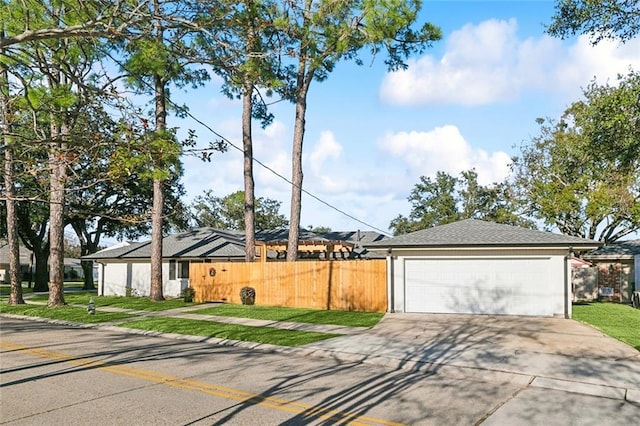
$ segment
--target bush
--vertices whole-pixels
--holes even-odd
[[[254,305],[256,293],[254,288],[246,286],[240,290],[240,297],[243,305]]]
[[[195,298],[195,289],[192,287],[188,287],[183,290],[183,298],[184,302],[190,303],[193,302],[194,296]]]

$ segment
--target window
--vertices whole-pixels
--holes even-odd
[[[189,261],[180,261],[179,263],[180,269],[180,273],[179,278],[189,278]]]
[[[190,261],[183,261],[169,260],[169,280],[174,280],[184,278],[189,278],[189,269]]]
[[[171,280],[175,280],[176,278],[176,261],[174,260],[170,260],[169,263],[169,279]]]

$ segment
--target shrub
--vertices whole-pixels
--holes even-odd
[[[256,293],[254,288],[246,286],[240,290],[240,297],[243,305],[254,305]]]
[[[194,301],[193,300],[195,296],[195,289],[192,287],[188,287],[183,290],[183,298],[184,302],[190,303]]]

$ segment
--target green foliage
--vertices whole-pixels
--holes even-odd
[[[440,171],[436,175],[435,179],[422,176],[407,199],[413,204],[409,217],[400,215],[391,221],[390,228],[394,231],[394,236],[470,218],[479,219],[525,227],[533,227],[533,223],[519,215],[511,193],[511,189],[504,183],[498,183],[488,186],[478,185],[476,170],[469,170],[461,173],[460,177],[454,177]]]
[[[607,84],[597,85],[594,80],[584,91],[585,99],[575,103],[566,111],[563,121],[571,123],[579,130],[582,137],[583,149],[588,150],[594,160],[608,162],[619,168],[630,170],[640,168],[640,71],[631,71],[625,75],[619,75],[615,85]]]
[[[201,195],[197,196],[191,206],[191,216],[195,226],[202,227],[211,227],[226,230],[244,230],[244,191],[237,191],[222,198],[214,196],[212,190],[207,190]],[[255,200],[256,229],[265,230],[286,227],[288,222],[285,216],[279,213],[281,202],[267,198],[260,197]]]
[[[623,42],[630,40],[640,33],[640,14],[637,0],[556,0],[555,14],[552,18],[552,22],[547,28],[548,34],[563,38],[579,34],[586,34],[592,37],[593,42],[597,43],[603,39],[617,39]]]
[[[574,305],[572,308],[572,315],[574,319],[592,325],[606,334],[625,343],[626,343],[640,351],[640,323],[640,311],[629,306],[615,303],[592,303],[588,304]]]
[[[638,100],[640,95],[640,80],[636,73],[620,78],[620,85],[616,87],[591,85],[585,90],[585,99],[571,105],[559,121],[549,120],[539,120],[540,132],[530,143],[521,147],[521,156],[514,158],[513,168],[514,174],[513,187],[518,189],[518,197],[528,213],[544,221],[547,226],[556,227],[564,234],[610,242],[640,230],[640,137],[637,130],[640,120]]]

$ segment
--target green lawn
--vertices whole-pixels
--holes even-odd
[[[573,318],[577,320],[591,325],[608,335],[630,345],[640,351],[640,310],[627,305],[612,303],[601,303],[595,302],[587,304],[577,304],[573,306]]]
[[[351,311],[321,310],[248,305],[227,304],[222,304],[218,306],[195,311],[193,313],[232,317],[236,317],[256,319],[278,321],[285,321],[318,324],[324,324],[359,327],[372,327],[378,323],[383,316],[383,313],[357,312]]]
[[[90,297],[93,297],[97,310],[101,307],[108,306],[129,309],[148,311],[159,311],[195,305],[192,303],[187,303],[180,299],[170,299],[160,302],[152,301],[145,297],[104,296],[96,296],[96,293],[65,293],[65,302],[69,304],[85,305],[88,304]],[[46,302],[48,298],[47,294],[29,297],[29,301],[35,301]]]
[[[191,335],[270,344],[281,346],[297,346],[340,336],[335,334],[286,330],[268,327],[258,327],[229,324],[207,321],[172,318],[156,317],[135,321],[128,322],[118,325],[122,327],[144,330]]]
[[[65,291],[71,290],[75,291],[82,290],[83,283],[74,281],[72,282],[65,282],[64,287]],[[0,287],[0,298],[7,298],[10,294],[11,288],[10,284],[2,284]],[[33,293],[33,288],[28,288],[28,281],[22,281],[22,291],[23,295],[27,295]]]
[[[131,318],[136,316],[122,313],[111,313],[96,311],[95,315],[89,315],[85,308],[70,306],[66,306],[53,308],[49,308],[43,305],[24,304],[20,305],[9,305],[5,303],[0,303],[0,313],[20,315],[37,317],[67,321],[81,323],[101,323]]]

